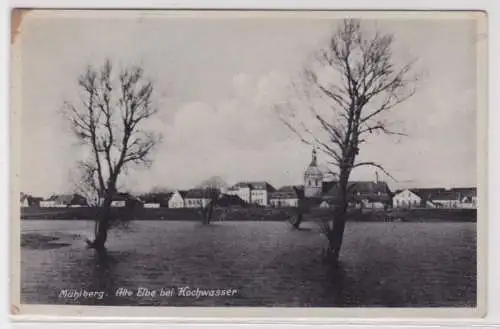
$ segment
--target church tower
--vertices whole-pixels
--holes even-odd
[[[313,149],[312,154],[312,159],[304,174],[304,197],[320,197],[322,194],[322,188],[323,174],[317,164],[317,156],[316,151],[317,150]]]

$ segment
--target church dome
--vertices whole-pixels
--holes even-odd
[[[313,149],[312,160],[311,162],[305,171],[305,173],[304,173],[306,177],[309,176],[321,177],[324,175],[323,174],[322,170],[318,167],[317,162],[317,157],[315,149],[314,151]]]
[[[318,166],[309,165],[305,172],[305,175],[310,176],[322,176],[323,174],[323,173],[319,168]]]

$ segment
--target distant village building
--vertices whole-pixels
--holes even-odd
[[[270,193],[269,202],[271,206],[279,208],[284,207],[298,207],[300,199],[302,199],[304,195],[304,190],[302,186],[284,186],[274,192]]]
[[[432,196],[431,202],[440,208],[458,208],[460,202],[459,195],[455,192],[451,190],[447,190]]]
[[[21,194],[20,199],[21,207],[25,208],[26,207],[38,207],[40,206],[40,202],[43,200],[42,198],[34,197],[30,195],[22,193]]]
[[[123,192],[119,192],[121,193],[117,193],[112,197],[111,202],[111,207],[115,208],[132,207],[142,207],[143,204],[141,200],[135,196],[129,193]],[[103,203],[104,199],[102,197],[99,204]]]
[[[419,207],[423,205],[424,201],[424,199],[419,195],[415,192],[409,189],[407,189],[400,191],[396,191],[395,195],[393,197],[393,207],[396,208],[404,208]]]
[[[184,207],[189,208],[203,208],[207,206],[212,200],[212,198],[218,197],[218,192],[208,189],[191,189],[185,194],[184,201]]]
[[[216,200],[215,205],[219,207],[243,207],[247,205],[247,203],[246,202],[236,195],[233,195],[223,194]]]
[[[472,209],[477,208],[477,188],[454,188],[451,190],[458,194],[459,201],[458,207],[461,208],[467,208]]]
[[[143,195],[140,199],[143,203],[143,207],[146,208],[166,208],[168,207],[168,203],[170,199],[173,194],[173,192],[168,192],[166,193],[150,193]]]
[[[398,208],[414,208],[418,207],[433,208],[477,208],[477,199],[476,188],[454,188],[450,189],[440,188],[415,188],[413,189],[407,189],[396,192],[393,198],[393,207]]]
[[[48,199],[40,201],[40,207],[51,208],[79,207],[89,206],[88,205],[86,198],[78,194],[65,194],[63,195],[51,195]]]
[[[392,204],[392,197],[391,192],[386,182],[380,181],[353,181],[348,183],[348,193],[347,198],[350,206],[355,208],[374,209],[382,209],[390,207]],[[320,205],[326,208],[326,204],[333,205],[336,203],[338,196],[338,185],[336,182],[323,197],[324,201],[328,202]]]
[[[254,204],[262,206],[269,206],[269,197],[270,193],[277,191],[272,185],[267,182],[263,181],[264,182],[240,182],[231,187],[227,190],[226,194],[231,195],[235,195],[244,201],[249,204]]]
[[[179,190],[174,192],[168,202],[168,207],[171,208],[184,208],[185,206],[185,197],[187,193],[187,191],[186,191]]]
[[[249,183],[246,183],[240,182],[231,187],[227,189],[226,194],[231,195],[233,195],[237,196],[244,201],[249,204],[251,199],[251,188]]]
[[[266,182],[253,182],[255,183],[251,183],[251,203],[256,204],[262,206],[268,206],[269,204],[269,194],[275,191],[276,190],[273,186]]]

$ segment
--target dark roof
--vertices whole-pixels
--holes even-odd
[[[221,192],[217,189],[212,188],[208,188],[204,189],[192,189],[186,192],[185,198],[194,199],[203,199],[210,198],[214,196],[218,196]]]
[[[51,195],[47,200],[48,201],[53,201],[57,202],[61,204],[70,205],[86,205],[87,203],[86,198],[80,195],[75,193],[76,194]]]
[[[441,200],[445,201],[454,200],[459,200],[460,198],[460,194],[454,191],[448,190],[447,191],[443,191],[435,195],[432,195],[431,200],[434,201]]]
[[[43,199],[43,198],[38,197],[34,197],[30,195],[22,193],[21,192],[21,196],[20,201],[22,202],[27,199],[28,205],[36,205],[40,203]]]
[[[168,201],[171,197],[173,194],[173,192],[167,192],[165,193],[149,193],[142,196],[141,195],[141,200],[146,203],[158,203],[162,204],[168,202]]]
[[[453,188],[450,190],[457,193],[462,197],[473,197],[477,196],[477,188],[475,187],[466,187],[464,188]]]
[[[246,202],[237,196],[235,195],[231,195],[223,194],[223,195],[219,197],[215,203],[216,205],[221,206],[242,206],[246,205]]]
[[[182,198],[184,199],[186,196],[188,192],[189,191],[183,190],[176,190],[176,191],[172,193],[172,195],[176,193],[179,193]]]
[[[243,188],[247,187],[251,189],[258,190],[266,190],[269,192],[273,192],[277,190],[270,184],[267,182],[263,181],[261,182],[240,182],[236,184],[231,188],[229,189],[239,188]]]
[[[277,191],[270,193],[269,198],[272,199],[295,199],[299,198],[298,189],[294,186],[284,186],[280,188]]]
[[[200,189],[190,189],[192,190],[188,190],[185,196],[185,198],[196,198],[194,199],[206,198],[206,195],[204,190]]]
[[[270,193],[270,199],[291,199],[302,198],[304,193],[304,191],[303,186],[299,185],[300,186],[284,186],[279,189],[276,191]]]
[[[251,185],[252,189],[259,190],[265,190],[269,192],[273,192],[277,190],[272,186],[272,185],[267,182],[252,182]]]
[[[112,198],[112,201],[123,201],[134,200],[137,198],[129,193],[125,192],[118,192],[120,193],[116,193]]]
[[[349,189],[355,192],[368,193],[378,192],[385,193],[390,193],[390,190],[387,184],[385,182],[359,181],[354,181],[349,183]]]
[[[430,201],[436,197],[438,195],[444,192],[446,192],[446,188],[413,188],[409,190],[419,196],[425,201]]]
[[[246,182],[240,182],[236,184],[232,187],[230,188],[233,189],[245,188],[249,188],[251,187],[250,183]]]
[[[385,202],[389,201],[391,197],[391,192],[388,186],[385,182],[359,181],[353,181],[348,183],[348,196],[349,201],[368,200],[372,202],[380,201]],[[336,198],[337,196],[338,185],[336,182],[325,195],[326,198]]]
[[[72,199],[70,201],[70,205],[87,205],[87,201],[86,198],[81,195],[77,194],[73,194]]]
[[[351,193],[356,193],[358,192],[362,194],[366,194],[377,193],[379,192],[385,194],[390,194],[390,190],[388,186],[385,182],[381,182],[359,181],[353,181],[348,183],[348,191]],[[336,194],[338,185],[338,182],[331,182],[331,187],[328,191],[327,194],[332,196]]]

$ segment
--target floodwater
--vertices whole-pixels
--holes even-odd
[[[106,254],[100,254],[86,247],[84,240],[92,237],[94,224],[90,221],[38,220],[24,220],[21,224],[21,303],[52,304],[206,306],[319,306],[376,306],[381,307],[476,306],[476,223],[349,223],[346,230],[340,268],[333,269],[322,261],[321,253],[326,241],[314,223],[305,222],[301,231],[292,230],[286,222],[219,222],[204,226],[196,222],[164,221],[136,221],[110,231]]]

